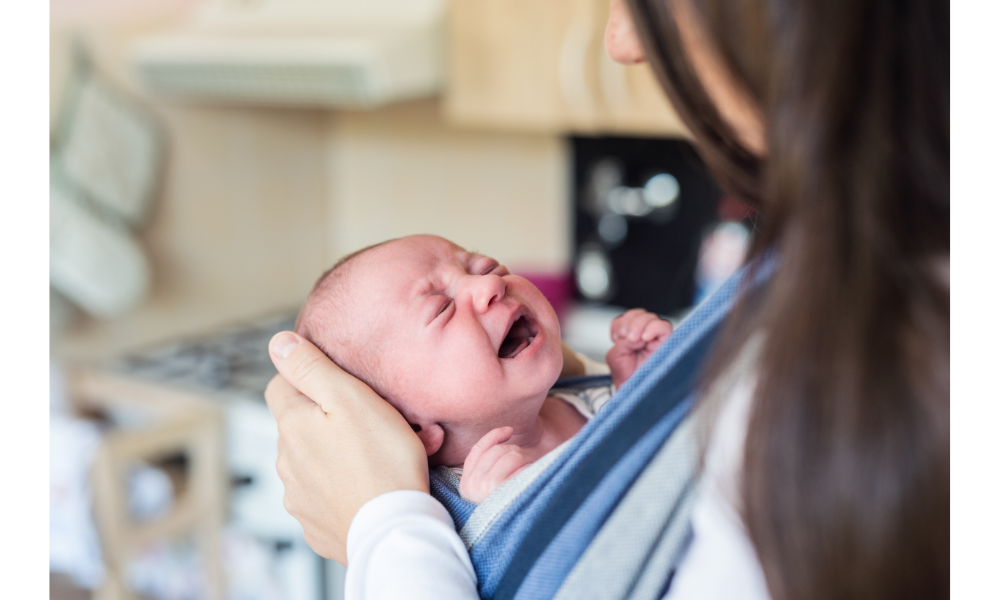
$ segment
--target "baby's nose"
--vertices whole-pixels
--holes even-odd
[[[502,300],[506,295],[507,284],[502,277],[491,274],[486,275],[475,275],[471,276],[473,279],[471,289],[473,304],[477,312],[484,313],[488,310],[494,302]]]

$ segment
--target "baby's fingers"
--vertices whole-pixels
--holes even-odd
[[[463,471],[475,471],[484,453],[492,448],[509,440],[513,432],[513,428],[508,426],[494,429],[489,432],[480,439],[473,447],[470,451],[463,466]]]
[[[510,451],[500,457],[493,466],[490,472],[490,476],[499,484],[501,484],[528,466],[531,462],[518,447],[513,447]]]
[[[648,326],[652,323],[659,320],[658,316],[643,310],[642,313],[634,316],[629,323],[627,338],[630,342],[641,342],[644,338],[644,333]]]
[[[660,339],[661,340],[665,339],[671,335],[673,327],[671,322],[657,317],[646,324],[641,336],[642,341],[648,342]]]
[[[642,322],[642,318],[644,314],[649,314],[643,309],[632,309],[615,318],[612,322],[611,331],[612,341],[617,342],[621,340],[630,339],[634,340],[638,339],[638,335],[642,328],[636,328],[637,322]]]
[[[470,468],[467,461],[461,480],[459,488],[460,494],[464,497],[475,502],[481,502],[508,479],[530,463],[524,458],[522,450],[517,446],[505,444],[497,444],[485,451],[475,465]]]

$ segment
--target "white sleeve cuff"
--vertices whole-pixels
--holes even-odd
[[[424,516],[438,521],[454,531],[454,522],[443,505],[428,494],[411,490],[400,490],[382,494],[363,505],[356,515],[349,529],[347,540],[347,552],[349,562],[362,541],[379,531],[387,520],[397,517],[413,517]]]
[[[347,539],[348,566],[345,596],[348,600],[365,600],[399,598],[426,599],[438,598],[478,599],[476,576],[466,549],[455,529],[453,521],[443,506],[428,494],[415,491],[394,491],[374,498],[360,509],[350,527]]]

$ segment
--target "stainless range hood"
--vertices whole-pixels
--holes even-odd
[[[197,101],[248,103],[275,105],[359,108],[375,107],[395,101],[435,95],[444,84],[445,0],[208,0],[187,25],[177,30],[138,40],[133,50],[133,61],[143,84],[151,93]]]

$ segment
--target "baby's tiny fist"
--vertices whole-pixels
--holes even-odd
[[[616,386],[620,386],[672,333],[672,324],[668,321],[660,319],[657,315],[641,309],[632,309],[615,319],[612,323],[611,335],[614,345],[607,354],[606,361],[611,371],[612,379]]]

